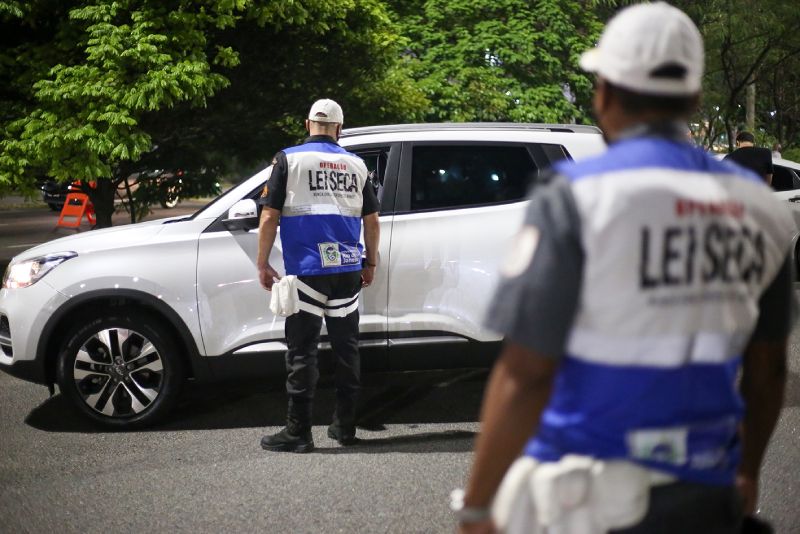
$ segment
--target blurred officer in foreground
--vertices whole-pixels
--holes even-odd
[[[305,124],[310,135],[303,144],[280,151],[273,160],[273,170],[259,201],[263,206],[260,222],[257,263],[261,285],[267,290],[281,293],[293,309],[278,314],[285,316],[288,411],[286,427],[277,433],[262,437],[261,447],[270,451],[309,452],[314,449],[312,434],[312,403],[319,375],[317,355],[323,316],[326,323],[329,340],[336,357],[336,404],[333,423],[328,427],[328,436],[344,445],[355,443],[356,398],[360,390],[359,323],[358,301],[361,287],[369,286],[373,280],[378,259],[379,234],[378,203],[363,160],[337,144],[343,121],[343,110],[334,100],[324,99],[313,103]],[[279,220],[284,264],[287,277],[276,284],[279,274],[269,262]],[[363,219],[365,248],[359,242]]]
[[[533,190],[527,215],[506,263],[487,324],[505,335],[505,347],[492,373],[482,407],[482,426],[466,491],[454,490],[451,502],[462,532],[535,532],[547,532],[704,533],[738,532],[744,514],[754,514],[760,465],[783,402],[792,290],[790,243],[793,230],[791,215],[759,177],[734,165],[716,160],[686,141],[686,121],[699,99],[704,62],[702,37],[686,14],[662,2],[628,7],[609,22],[597,47],[582,55],[581,67],[598,75],[593,107],[610,148],[592,160],[559,163],[547,181]],[[739,391],[736,376],[743,369]]]

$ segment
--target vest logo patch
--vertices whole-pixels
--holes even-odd
[[[630,456],[635,459],[645,461],[652,461],[676,465],[685,465],[687,461],[688,437],[688,428],[682,427],[661,429],[646,429],[630,431],[626,437]]]
[[[337,267],[342,265],[342,261],[338,243],[328,242],[326,243],[319,243],[318,246],[322,263],[322,267]]]

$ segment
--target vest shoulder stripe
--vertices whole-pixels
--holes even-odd
[[[344,148],[334,143],[318,142],[314,142],[312,143],[307,143],[284,149],[283,152],[288,155],[291,154],[298,154],[312,152],[327,154],[333,154],[350,156],[351,157],[361,159],[360,157],[355,154],[349,152]]]
[[[760,178],[750,171],[730,162],[719,160],[699,148],[686,144],[658,138],[637,138],[617,142],[610,146],[608,151],[599,156],[576,163],[564,161],[555,164],[555,170],[573,180],[578,180],[614,172],[647,168],[659,168],[688,171],[696,171],[726,175],[733,175],[749,180],[763,182]]]

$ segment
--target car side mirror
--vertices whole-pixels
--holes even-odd
[[[241,230],[248,231],[252,229],[258,228],[259,222],[257,206],[254,200],[250,199],[245,199],[237,202],[229,209],[227,218],[222,220],[222,223],[227,230],[232,231],[236,231]]]

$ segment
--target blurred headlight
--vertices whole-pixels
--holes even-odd
[[[65,261],[78,255],[74,252],[66,252],[43,256],[15,263],[10,264],[5,273],[2,286],[3,288],[12,289],[25,288],[35,283],[54,268]]]

